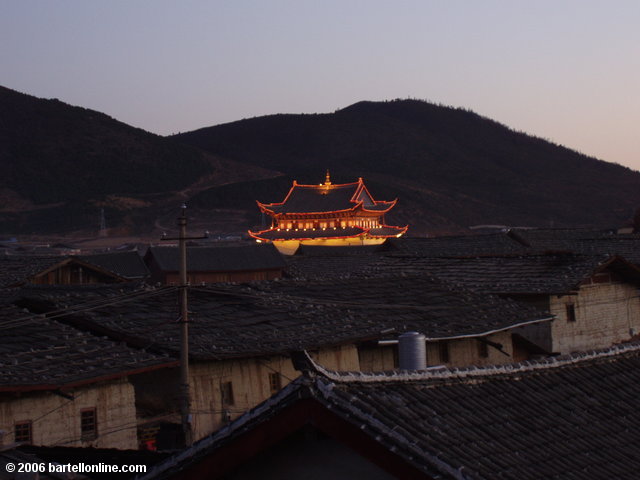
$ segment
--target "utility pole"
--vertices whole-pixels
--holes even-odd
[[[189,343],[188,328],[189,324],[188,309],[188,291],[186,242],[187,240],[207,238],[208,235],[193,237],[187,237],[186,232],[187,221],[186,212],[186,204],[181,205],[181,214],[176,221],[179,228],[179,237],[169,238],[163,235],[162,240],[179,240],[179,254],[180,262],[179,267],[180,287],[180,304],[181,306],[180,323],[180,387],[179,392],[181,417],[184,436],[185,446],[190,446],[193,442],[190,386],[189,379]]]

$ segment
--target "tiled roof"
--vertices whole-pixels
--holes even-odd
[[[377,237],[392,237],[401,235],[405,233],[408,227],[400,227],[383,225],[377,228],[368,229],[368,236]]]
[[[255,237],[268,240],[308,239],[331,238],[338,238],[355,237],[364,235],[368,230],[360,227],[348,227],[344,228],[336,227],[335,229],[331,228],[324,229],[291,229],[287,231],[286,229],[273,229],[257,232],[251,232]]]
[[[338,227],[334,228],[288,229],[275,228],[257,232],[248,232],[251,236],[258,239],[271,240],[296,240],[332,238],[354,238],[359,236],[368,237],[394,237],[402,235],[407,229],[407,227],[382,226],[377,228],[367,228],[355,226],[346,228]]]
[[[137,280],[147,277],[149,272],[138,253],[132,251],[91,255],[65,256],[6,255],[0,256],[0,287],[13,286],[24,282],[36,275],[55,266],[60,263],[75,259],[111,273],[129,280]]]
[[[261,245],[251,244],[198,247],[187,247],[187,269],[191,272],[217,272],[244,271],[274,269],[282,269],[286,265],[282,256],[274,246],[270,244]],[[163,271],[174,272],[179,271],[179,251],[177,247],[170,247],[150,247],[145,258],[153,257]]]
[[[359,251],[358,258],[354,258],[348,247],[311,247],[301,246],[298,251],[301,255],[287,257],[287,273],[290,277],[311,279],[380,276],[416,272],[424,272],[424,269],[413,268],[412,263],[429,262],[428,258],[446,258],[511,254],[524,254],[531,249],[514,240],[507,234],[499,234],[425,238],[405,237],[387,239],[384,245]]]
[[[448,236],[426,238],[404,237],[397,239],[388,240],[399,252],[427,257],[447,257],[510,254],[524,253],[532,249],[519,242],[517,237],[507,232],[502,233],[478,235]]]
[[[342,257],[356,255],[363,255],[370,256],[375,253],[386,251],[393,248],[388,245],[389,240],[382,243],[374,245],[340,246],[305,245],[301,244],[298,248],[295,253],[296,256],[300,256],[337,257]]]
[[[530,245],[533,250],[540,251],[568,251],[585,254],[605,254],[621,256],[633,263],[640,265],[640,234],[617,234],[609,230],[561,229],[533,229],[529,230],[514,230],[513,235]]]
[[[316,280],[336,278],[355,278],[372,276],[371,273],[380,262],[382,257],[377,252],[367,252],[367,254],[355,255],[348,252],[349,247],[331,247],[335,250],[342,250],[344,253],[330,251],[331,254],[323,255],[319,254],[311,255],[293,255],[286,258],[287,266],[285,271],[287,276],[300,279],[305,278],[311,280]]]
[[[417,330],[433,339],[463,336],[480,336],[494,331],[507,329],[519,324],[549,320],[549,314],[513,302],[486,295],[477,295],[450,288],[427,278],[375,278],[367,280],[317,282],[295,281],[264,282],[255,284],[192,288],[189,294],[191,355],[195,358],[210,359],[263,355],[392,337],[407,331]],[[102,300],[111,304],[106,307],[79,312],[72,317],[75,325],[155,351],[176,353],[179,347],[178,288],[163,288],[153,296],[141,296],[125,303],[108,302],[118,291],[107,287],[88,289],[30,287],[21,290],[22,304],[43,309],[67,308],[81,302]]]
[[[605,255],[592,256],[567,253],[566,254],[485,256],[466,258],[429,258],[409,256],[380,259],[377,265],[369,265],[367,269],[384,274],[397,271],[408,275],[427,274],[448,282],[466,287],[475,291],[489,292],[497,294],[564,294],[577,288],[581,282],[603,268],[608,267],[620,273],[632,282],[638,282],[640,271],[622,259]]]
[[[618,235],[606,236],[601,238],[585,239],[579,239],[574,242],[572,247],[573,251],[585,254],[603,254],[618,255],[635,264],[640,266],[640,235],[636,234],[630,234],[626,235]]]
[[[23,255],[0,255],[0,287],[6,287],[16,285],[22,283],[28,278],[64,260],[66,257],[58,256],[45,256]]]
[[[130,280],[139,280],[145,278],[150,274],[141,256],[135,251],[128,251],[126,252],[121,252],[76,256],[71,258],[76,258],[89,264],[95,265],[105,270]]]
[[[508,479],[637,479],[640,468],[640,410],[636,407],[640,393],[640,345],[632,344],[603,351],[557,358],[544,361],[494,367],[462,369],[439,369],[425,372],[390,375],[338,374],[319,369],[291,383],[282,391],[217,432],[155,467],[143,478],[152,479],[168,478],[233,443],[242,450],[242,435],[273,419],[305,398],[311,398],[348,424],[352,425],[420,471],[428,478],[465,480]]]
[[[418,331],[430,338],[445,338],[476,335],[550,317],[547,313],[516,302],[489,295],[472,293],[465,289],[456,288],[428,277],[403,277],[393,277],[319,280],[315,281],[301,280],[255,283],[247,287],[266,295],[276,298],[284,296],[306,299],[310,303],[334,302],[337,307],[343,305],[348,308],[356,304],[364,309],[365,314],[376,320],[378,325],[395,332]]]
[[[364,207],[366,210],[373,211],[385,211],[391,208],[395,205],[396,201],[376,201],[375,204],[365,204]]]
[[[263,204],[264,207],[273,212],[278,214],[283,213],[307,213],[336,211],[352,209],[357,205],[351,201],[359,186],[358,182],[349,184],[324,186],[298,185],[294,185],[283,204]]]
[[[513,234],[520,238],[534,249],[539,250],[565,250],[572,251],[576,241],[584,239],[594,239],[615,236],[610,230],[598,229],[581,229],[577,228],[573,229],[513,229]]]
[[[65,385],[89,381],[103,377],[118,375],[123,376],[131,372],[175,362],[174,359],[132,348],[104,337],[91,334],[52,319],[30,313],[11,304],[5,304],[0,307],[0,390],[7,390],[61,387]]]

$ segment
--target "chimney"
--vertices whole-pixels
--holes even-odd
[[[399,366],[400,370],[409,370],[413,371],[426,369],[426,350],[425,335],[415,332],[407,332],[399,336],[398,349],[399,347]]]

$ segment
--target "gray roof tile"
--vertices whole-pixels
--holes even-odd
[[[259,270],[268,269],[281,269],[286,266],[283,257],[272,244],[257,245],[259,244],[251,244],[198,247],[187,247],[187,267],[190,272],[219,272]],[[177,247],[164,246],[166,247],[150,247],[144,258],[149,259],[153,257],[163,271],[179,271],[179,251]]]
[[[299,281],[257,282],[253,284],[192,288],[189,293],[191,354],[196,358],[224,358],[271,354],[396,336],[407,331],[418,330],[430,338],[449,338],[463,335],[480,336],[492,331],[507,329],[519,324],[550,319],[549,315],[536,309],[496,297],[464,292],[428,278],[397,277],[315,282]],[[108,306],[74,314],[74,321],[86,328],[133,342],[139,346],[165,352],[177,352],[179,343],[178,304],[178,289],[170,287],[124,302],[113,302]],[[118,288],[74,288],[32,287],[21,290],[22,304],[45,310],[59,309],[89,301],[107,300],[121,295]]]
[[[276,213],[308,213],[344,210],[352,209],[356,204],[350,201],[358,188],[358,183],[340,185],[333,185],[329,188],[325,188],[316,186],[300,185],[295,185],[291,190],[289,195],[283,205],[264,205],[268,208]]]
[[[174,359],[132,348],[102,336],[97,336],[41,315],[34,315],[24,309],[11,304],[5,304],[0,307],[0,390],[29,389],[47,386],[60,387],[69,384],[87,381],[101,377],[122,374],[174,362]]]
[[[566,253],[541,254],[440,258],[417,257],[410,255],[399,255],[380,258],[377,263],[372,262],[362,269],[363,274],[387,275],[393,272],[408,275],[430,275],[447,282],[465,287],[474,291],[498,294],[564,294],[577,288],[581,282],[605,267],[609,268],[621,274],[629,280],[636,283],[640,281],[640,270],[623,259],[606,255],[586,255]]]
[[[266,419],[273,423],[278,415],[304,398],[311,397],[345,422],[356,426],[364,433],[432,478],[477,480],[493,478],[518,479],[636,479],[640,466],[640,414],[637,408],[637,399],[640,394],[640,344],[631,344],[602,351],[520,364],[468,369],[436,369],[420,373],[370,374],[329,372],[315,365],[307,376],[294,381],[273,397],[219,431],[155,467],[146,478],[167,478],[234,442],[241,444],[243,433],[259,427]]]

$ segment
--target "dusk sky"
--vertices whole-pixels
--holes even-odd
[[[127,0],[0,0],[0,85],[43,98],[57,98],[65,102],[101,111],[125,123],[164,135],[266,114],[332,112],[361,100],[416,98],[469,109],[518,130],[542,137],[593,156],[640,170],[640,1],[539,0],[393,1],[360,0],[169,1]]]

